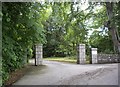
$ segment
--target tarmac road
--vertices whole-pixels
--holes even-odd
[[[43,61],[43,66],[35,66],[30,69],[32,70],[29,70],[25,76],[24,76],[19,80],[15,83],[12,85],[118,85],[118,65],[117,63],[111,64],[88,64],[84,65],[76,64],[65,63],[52,61]],[[33,63],[33,61],[30,62]]]

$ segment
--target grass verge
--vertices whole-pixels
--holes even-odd
[[[47,57],[49,58],[44,58],[44,60],[56,61],[61,62],[76,63],[77,59],[74,57]]]
[[[73,63],[77,63],[77,58],[75,57],[47,57],[49,58],[44,58],[44,60],[55,61],[62,62]],[[86,61],[87,64],[89,64],[89,61]]]

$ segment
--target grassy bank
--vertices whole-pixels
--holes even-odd
[[[75,57],[47,57],[49,58],[44,58],[44,60],[56,61],[61,62],[76,63],[77,62],[77,58]],[[89,63],[89,61],[86,61],[86,63]]]
[[[72,63],[76,63],[77,59],[74,57],[47,57],[49,58],[44,58],[44,60],[56,61],[61,62],[67,62]]]

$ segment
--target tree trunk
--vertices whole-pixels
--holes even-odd
[[[106,2],[106,8],[109,22],[108,27],[110,34],[111,34],[113,43],[116,50],[116,52],[120,54],[120,43],[118,31],[116,27],[115,26],[115,22],[112,21],[114,16],[113,11],[113,7],[114,3],[113,2],[109,3],[111,2]]]

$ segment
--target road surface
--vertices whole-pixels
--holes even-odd
[[[52,61],[43,61],[43,66],[34,66],[19,80],[15,83],[12,85],[118,85],[118,64],[88,64],[84,65],[76,64],[65,63]]]

